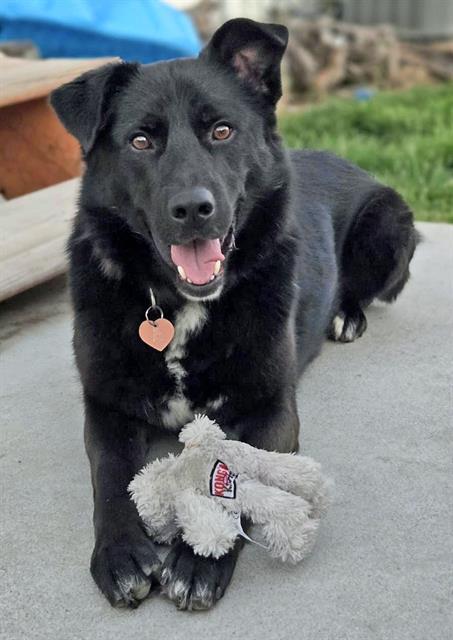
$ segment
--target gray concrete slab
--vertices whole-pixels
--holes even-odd
[[[2,343],[1,370],[1,467],[0,621],[1,637],[10,640],[28,639],[103,640],[140,638],[207,639],[218,637],[278,640],[298,638],[322,640],[447,640],[453,628],[452,610],[452,398],[451,394],[453,351],[453,226],[419,225],[425,237],[413,265],[413,278],[396,306],[374,306],[368,311],[369,329],[363,338],[351,345],[326,344],[324,351],[305,376],[300,387],[303,450],[319,460],[336,482],[336,501],[323,525],[314,554],[296,569],[270,560],[264,551],[250,545],[244,550],[229,591],[216,608],[206,613],[179,612],[161,596],[153,596],[135,611],[113,611],[98,593],[87,570],[92,543],[90,481],[83,448],[81,395],[71,353],[71,322],[66,293],[58,281],[1,307]]]

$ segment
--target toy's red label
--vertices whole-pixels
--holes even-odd
[[[224,462],[217,460],[212,470],[210,477],[210,492],[212,496],[233,499],[236,497],[236,482],[237,474],[232,473]]]

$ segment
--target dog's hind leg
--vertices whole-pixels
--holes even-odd
[[[409,277],[409,265],[420,237],[414,227],[412,213],[404,201],[392,188],[380,187],[372,195],[357,214],[346,237],[340,260],[340,285],[337,309],[330,326],[329,337],[334,340],[342,342],[351,342],[363,334],[367,326],[367,322],[363,309],[376,298],[389,302],[393,301],[403,289]]]

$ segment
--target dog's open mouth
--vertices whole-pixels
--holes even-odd
[[[171,245],[170,249],[171,259],[175,266],[179,275],[179,285],[183,292],[201,299],[206,296],[210,296],[220,288],[221,280],[224,273],[224,264],[227,255],[234,243],[233,229],[231,228],[227,235],[222,238],[210,239],[196,239],[184,244]]]
[[[212,281],[220,274],[225,257],[222,250],[220,237],[216,239],[196,239],[186,244],[176,245],[171,245],[171,259],[177,268],[180,278],[190,284],[201,286],[205,285]]]

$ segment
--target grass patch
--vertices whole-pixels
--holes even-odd
[[[352,99],[333,98],[322,104],[300,112],[282,114],[279,119],[280,130],[287,146],[329,150],[352,161],[401,193],[413,210],[417,219],[422,220],[453,222],[453,84],[426,87],[420,87],[404,92],[381,92],[367,102],[358,102]]]

